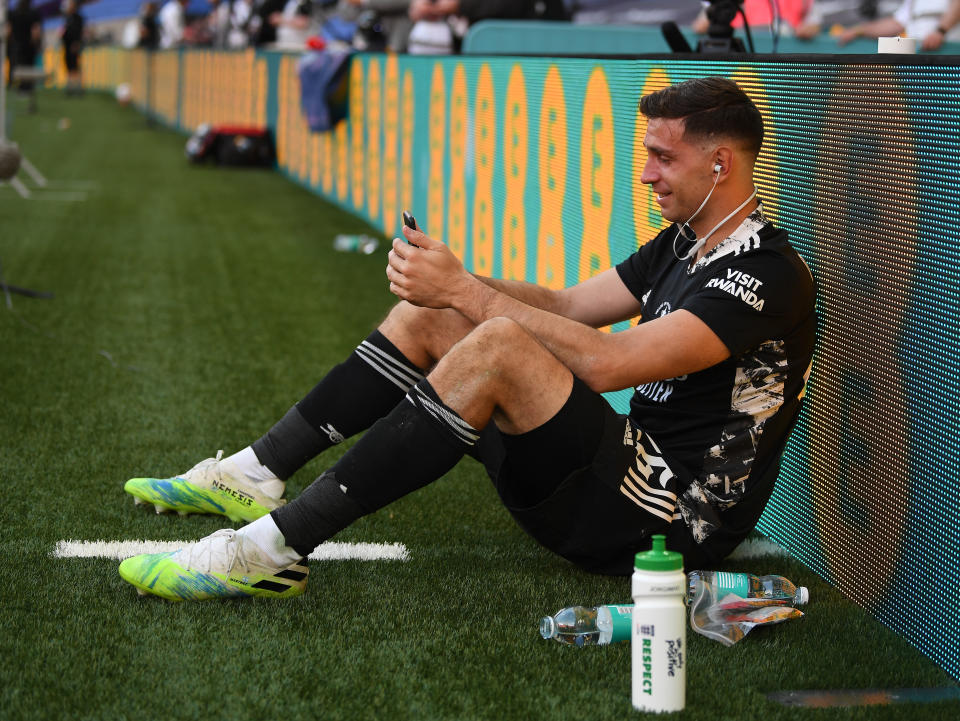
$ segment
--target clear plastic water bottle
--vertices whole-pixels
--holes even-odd
[[[632,626],[632,706],[646,712],[663,712],[683,710],[685,706],[686,614],[684,603],[686,578],[682,567],[683,559],[682,554],[666,550],[664,534],[652,535],[652,549],[636,554],[632,586],[632,594],[635,602]]]
[[[379,241],[375,238],[362,234],[358,235],[344,234],[337,234],[334,239],[334,249],[343,252],[356,252],[368,255],[376,251],[379,245]]]
[[[757,576],[745,573],[740,573],[697,570],[688,573],[688,578],[686,602],[688,606],[693,600],[698,580],[712,585],[717,600],[727,594],[732,593],[744,598],[764,598],[773,601],[782,601],[797,605],[806,604],[809,600],[809,590],[804,586],[797,587],[789,580],[781,576],[773,575]]]
[[[545,639],[552,638],[561,643],[578,646],[601,645],[630,640],[633,604],[625,605],[603,605],[596,607],[573,606],[562,609],[553,616],[544,616],[540,622],[540,634]]]

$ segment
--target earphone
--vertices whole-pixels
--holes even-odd
[[[673,242],[673,249],[675,257],[681,261],[690,259],[704,246],[707,241],[720,227],[741,210],[757,195],[757,189],[755,185],[750,196],[702,238],[697,238],[695,234],[692,238],[684,230],[688,229],[693,232],[689,224],[700,212],[709,200],[719,181],[719,175],[723,169],[721,163],[717,162],[712,169],[716,176],[713,186],[698,208],[688,220],[678,226],[678,231]],[[692,246],[685,255],[680,256],[677,251],[677,242],[681,236],[685,239],[692,242]]]
[[[677,234],[674,239],[673,244],[673,249],[675,257],[679,260],[687,260],[693,257],[705,243],[707,238],[698,239],[695,233],[689,224],[700,212],[709,200],[717,186],[722,166],[718,161],[713,168],[715,176],[712,187],[696,211],[684,222],[679,224]],[[685,255],[680,256],[677,251],[677,242],[681,236],[694,244]]]

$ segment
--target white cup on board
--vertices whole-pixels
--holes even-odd
[[[917,40],[914,38],[892,37],[880,37],[878,40],[878,53],[905,54],[915,54],[917,50]]]

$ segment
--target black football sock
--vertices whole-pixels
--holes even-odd
[[[322,475],[294,501],[273,511],[272,515],[287,544],[304,555],[360,517],[373,512],[439,478],[449,471],[476,442],[479,434],[454,411],[444,404],[427,381],[423,379],[389,415],[379,421],[327,472]]]
[[[326,449],[367,428],[397,405],[407,391],[424,376],[380,331],[374,331],[344,362],[336,366],[300,401],[262,437],[251,445],[259,461],[281,479],[286,480],[310,460]]]

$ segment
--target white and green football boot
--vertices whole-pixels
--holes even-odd
[[[157,513],[176,511],[182,515],[195,514],[212,514],[223,515],[235,522],[249,522],[260,518],[286,502],[281,497],[285,485],[282,481],[254,482],[248,478],[228,460],[221,460],[223,451],[219,451],[216,457],[204,460],[185,473],[171,478],[134,478],[127,481],[124,490],[134,496],[134,503],[153,505]]]
[[[305,558],[283,568],[277,568],[257,545],[232,529],[222,529],[178,551],[138,555],[124,560],[117,569],[123,579],[135,586],[139,595],[153,594],[171,601],[220,599],[256,596],[276,598],[287,598],[300,595],[304,592],[309,571]]]

